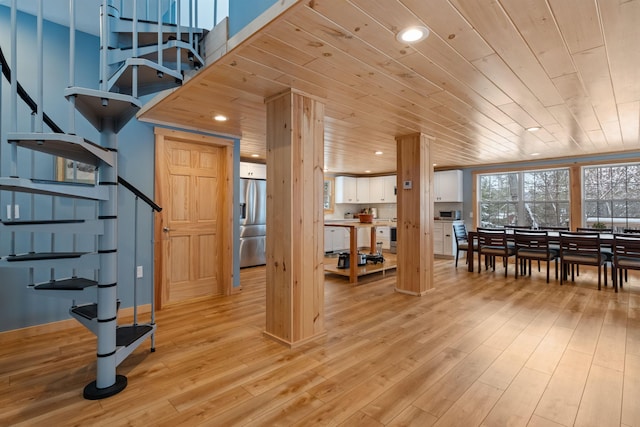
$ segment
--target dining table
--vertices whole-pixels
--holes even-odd
[[[613,233],[600,233],[600,238],[602,247],[607,248],[611,248],[613,240]],[[469,273],[474,271],[473,253],[474,254],[474,244],[469,244],[467,249],[468,269]],[[548,236],[550,243],[559,244],[560,232],[558,231],[548,231]],[[477,230],[468,230],[468,242],[473,242],[477,241],[478,235]],[[513,229],[506,229],[506,233],[513,235]]]

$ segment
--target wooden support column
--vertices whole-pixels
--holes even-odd
[[[432,234],[433,224],[433,168],[430,156],[430,142],[427,136],[420,133],[397,137],[397,213],[398,217],[397,232],[397,278],[396,291],[413,295],[422,295],[433,287],[433,238]]]
[[[323,210],[324,118],[324,104],[292,90],[267,100],[267,223],[266,258],[266,335],[286,345],[294,347],[325,334],[324,323],[324,214]]]

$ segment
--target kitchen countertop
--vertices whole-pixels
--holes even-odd
[[[363,223],[356,219],[351,220],[348,219],[344,220],[325,220],[325,226],[339,226],[343,227],[366,228],[386,226],[397,226],[397,222],[392,221],[388,220],[375,220],[371,223]]]

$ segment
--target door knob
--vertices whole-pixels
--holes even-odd
[[[163,227],[163,231],[165,232],[169,232],[170,230],[170,228],[168,227]]]

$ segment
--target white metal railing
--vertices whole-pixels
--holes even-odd
[[[163,23],[174,24],[178,23],[178,17],[180,17],[180,25],[207,29],[211,29],[228,15],[228,6],[229,0],[141,0],[137,2],[136,12],[140,20],[157,21],[159,11]],[[129,0],[112,0],[117,6],[121,17],[133,19],[134,11],[133,1]]]

